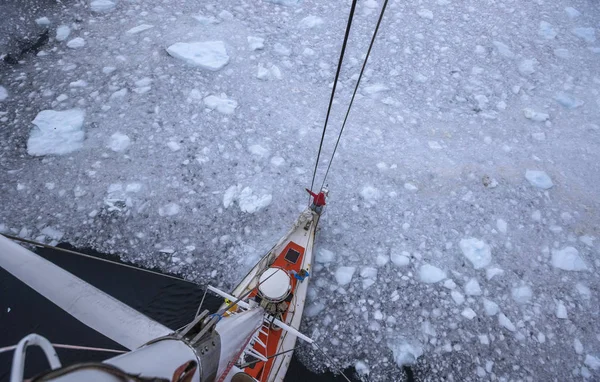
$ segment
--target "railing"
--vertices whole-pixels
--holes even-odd
[[[55,350],[51,343],[45,338],[36,334],[30,334],[25,337],[18,343],[14,353],[11,371],[10,382],[22,382],[23,380],[26,354],[26,348],[32,345],[39,346],[44,353],[52,370],[57,369],[61,367],[61,363]]]

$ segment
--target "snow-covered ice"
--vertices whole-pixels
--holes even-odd
[[[310,29],[323,25],[324,23],[323,19],[320,17],[312,15],[309,15],[304,18],[299,22],[298,26],[301,28],[306,29]]]
[[[321,313],[324,309],[325,309],[326,305],[320,302],[317,302],[310,305],[305,309],[304,314],[307,317],[314,317]]]
[[[315,260],[320,263],[331,263],[335,261],[336,257],[335,253],[329,250],[325,249],[320,249],[317,254]]]
[[[553,50],[554,55],[560,58],[562,58],[567,59],[571,57],[569,50],[565,48],[558,48]]]
[[[355,267],[343,266],[336,268],[335,275],[335,279],[340,286],[344,286],[349,284],[352,280],[352,278],[356,269]]]
[[[558,34],[552,25],[546,21],[541,21],[539,25],[539,29],[538,34],[542,37],[549,40],[554,39],[557,35]]]
[[[354,365],[354,367],[357,373],[361,376],[365,376],[369,375],[369,368],[365,362],[361,361],[357,361]]]
[[[364,87],[364,91],[368,94],[372,95],[378,93],[384,92],[390,89],[389,88],[389,87],[381,83],[378,83],[370,85]]]
[[[390,257],[386,255],[382,254],[378,254],[375,259],[375,262],[378,267],[382,267],[386,265],[390,260]]]
[[[587,300],[591,299],[591,292],[590,288],[580,282],[575,285],[575,288],[579,294],[582,298]]]
[[[460,240],[459,245],[462,252],[465,257],[471,262],[472,266],[476,269],[480,269],[486,267],[491,263],[492,257],[491,250],[489,246],[484,241],[474,238],[468,238]]]
[[[215,110],[223,114],[229,115],[233,114],[238,106],[238,104],[235,100],[229,99],[226,95],[222,94],[221,96],[212,95],[205,97],[203,101],[206,107],[212,110]]]
[[[456,288],[457,286],[455,282],[451,279],[448,279],[444,281],[443,286],[446,288],[451,290]]]
[[[253,214],[264,209],[270,205],[272,201],[272,195],[268,193],[257,193],[250,187],[243,187],[240,185],[232,186],[225,191],[223,198],[223,204],[226,209],[236,201],[241,211],[246,213]]]
[[[70,27],[66,25],[61,25],[57,28],[56,33],[56,40],[60,42],[65,41],[68,37],[70,35],[71,31]]]
[[[36,24],[40,26],[48,26],[52,23],[51,22],[48,18],[49,17],[42,17],[35,20]]]
[[[516,331],[516,327],[515,326],[509,318],[502,313],[499,313],[498,317],[498,321],[499,325],[503,327],[512,332]]]
[[[425,83],[428,81],[428,77],[421,73],[415,73],[413,76],[414,81],[415,81],[418,83]],[[432,142],[434,142],[433,140]],[[436,141],[435,143],[437,143]]]
[[[8,92],[6,88],[2,86],[0,86],[0,102],[6,100],[8,97]]]
[[[507,233],[507,222],[504,220],[499,218],[498,220],[497,218],[496,224],[498,231],[502,233]]]
[[[559,92],[554,97],[556,101],[564,107],[568,109],[574,109],[584,105],[584,101],[580,100],[576,98],[572,95],[565,92]]]
[[[563,302],[564,301],[558,300],[556,303],[556,309],[555,314],[557,318],[562,319],[567,319],[568,317],[567,309]]]
[[[282,166],[286,163],[285,158],[279,156],[275,156],[271,158],[270,162],[273,166],[277,167],[281,167]]]
[[[414,364],[419,357],[423,355],[423,351],[422,346],[418,343],[410,342],[405,339],[401,338],[396,340],[391,340],[387,346],[392,350],[393,359],[397,366],[400,367]]]
[[[94,12],[100,13],[107,12],[114,10],[116,6],[116,2],[109,0],[94,0],[90,2],[90,9]]]
[[[579,339],[577,338],[575,338],[573,343],[575,352],[578,354],[583,354],[584,349],[583,345]]]
[[[529,183],[533,186],[537,188],[544,189],[544,190],[552,188],[554,184],[551,179],[546,172],[538,170],[526,170],[525,177]]]
[[[251,145],[248,147],[248,151],[252,154],[258,157],[267,157],[269,154],[269,149],[259,144],[253,144],[255,145]]]
[[[82,80],[78,80],[69,83],[69,87],[76,88],[80,88],[87,87],[88,85],[88,83],[86,81]]]
[[[226,10],[222,10],[218,15],[222,20],[229,21],[233,20],[235,18],[234,15],[230,12]]]
[[[572,29],[572,33],[584,41],[588,43],[594,43],[596,40],[595,29],[592,27],[577,27]]]
[[[477,315],[473,309],[466,307],[461,313],[462,316],[470,320],[471,320],[477,316]]]
[[[131,35],[136,34],[138,34],[142,32],[153,28],[155,26],[148,24],[141,24],[137,26],[130,29],[126,31],[126,33]]]
[[[572,7],[569,6],[564,8],[565,11],[570,18],[576,18],[580,16],[581,14],[578,10]]]
[[[371,267],[363,267],[360,271],[360,275],[362,278],[377,279],[377,272],[378,274],[377,268]]]
[[[260,50],[264,49],[264,43],[265,39],[260,37],[252,36],[248,36],[247,39],[250,50],[254,51],[255,50]]]
[[[286,57],[291,55],[291,49],[288,47],[278,42],[273,45],[274,52],[279,55],[281,56],[285,56]]]
[[[136,87],[132,89],[135,93],[140,94],[144,94],[152,90],[152,86],[153,81],[151,78],[145,77],[141,79],[134,82]]]
[[[423,264],[419,269],[419,278],[422,282],[427,283],[436,283],[445,279],[447,274],[441,269],[430,264]]]
[[[270,72],[266,67],[261,64],[259,64],[257,68],[256,78],[260,79],[261,80],[266,80],[269,78]]]
[[[253,190],[249,187],[245,187],[240,193],[238,197],[238,203],[242,212],[246,212],[250,214],[260,211],[268,207],[273,199],[272,195],[267,193],[261,194],[255,194]]]
[[[464,289],[466,294],[470,296],[479,295],[483,294],[479,283],[476,278],[472,278],[465,284]]]
[[[485,298],[483,298],[483,304],[484,310],[487,316],[493,316],[497,314],[500,310],[498,304],[495,303],[495,302]]]
[[[526,285],[516,287],[512,288],[511,293],[513,300],[519,304],[525,304],[530,302],[533,296],[533,293],[532,288]]]
[[[363,187],[361,191],[360,192],[361,197],[367,202],[376,200],[380,198],[381,196],[381,192],[376,188],[372,186],[368,185],[364,187]]]
[[[439,150],[443,149],[439,142],[435,141],[429,141],[428,144],[429,148],[435,150]]]
[[[451,297],[456,304],[459,305],[463,304],[465,300],[465,298],[463,294],[455,290],[453,291],[451,291]]]
[[[121,101],[129,92],[127,88],[123,88],[114,92],[113,92],[109,98],[112,101]]]
[[[553,267],[563,270],[570,271],[584,271],[588,269],[587,265],[585,263],[579,254],[579,252],[576,248],[569,246],[562,249],[552,250],[552,257],[551,262]]]
[[[31,130],[27,144],[27,150],[28,154],[33,156],[56,155],[61,155],[73,152],[80,149],[83,145],[85,134],[83,127],[85,116],[85,111],[80,109],[72,109],[63,111],[47,110],[40,111],[32,123],[36,126]]]
[[[47,226],[40,231],[40,233],[52,239],[57,241],[61,240],[64,235],[65,234],[61,231],[53,227]]]
[[[518,69],[521,74],[524,75],[531,75],[536,72],[538,64],[539,64],[537,60],[535,59],[525,59],[519,63]]]
[[[399,267],[403,267],[409,265],[410,263],[410,255],[408,252],[404,251],[400,253],[393,251],[390,255],[391,260],[393,264]]]
[[[185,62],[190,65],[195,66],[212,71],[218,71],[228,64],[229,58],[225,45],[222,41],[206,41],[204,42],[193,42],[189,43],[179,42],[172,45],[167,48],[167,52],[172,56]]]
[[[158,212],[160,216],[165,217],[173,216],[178,214],[181,210],[181,208],[179,204],[172,202],[160,207]]]
[[[516,56],[515,55],[511,50],[508,45],[502,42],[498,41],[494,41],[493,43],[497,49],[499,54],[507,58],[513,58]]]
[[[110,138],[107,147],[111,150],[116,152],[120,152],[126,150],[129,146],[131,142],[130,138],[126,135],[122,133],[116,132],[110,136]]]
[[[419,17],[426,19],[432,20],[434,17],[434,15],[432,11],[428,9],[423,8],[419,10],[418,9],[417,13]]]
[[[67,47],[71,48],[72,49],[79,49],[85,46],[86,44],[85,40],[83,38],[79,37],[78,37],[71,40],[67,43]]]
[[[523,111],[524,116],[528,119],[538,122],[543,122],[548,120],[550,116],[546,113],[540,112],[538,112],[530,108],[524,108]]]
[[[266,80],[273,79],[279,80],[282,79],[282,75],[281,71],[278,66],[271,64],[268,67],[258,63],[257,69],[256,78],[266,81]]]
[[[201,24],[204,25],[219,24],[221,21],[217,18],[212,16],[208,16],[200,14],[201,15],[193,15],[192,17]]]
[[[588,367],[593,370],[600,370],[600,357],[592,356],[594,355],[587,354],[584,361],[584,364]]]

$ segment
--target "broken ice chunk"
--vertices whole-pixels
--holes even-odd
[[[429,264],[425,264],[420,267],[419,272],[419,278],[422,282],[427,283],[436,283],[446,278],[446,273],[441,269]]]
[[[551,263],[553,267],[564,270],[569,271],[583,271],[587,270],[587,266],[580,256],[578,250],[573,247],[569,246],[559,250],[552,250],[552,256]]]
[[[553,187],[553,183],[550,177],[544,171],[534,170],[527,170],[525,176],[529,183],[533,186],[542,189],[549,189]]]
[[[335,278],[337,282],[340,286],[348,285],[351,281],[355,271],[355,267],[343,266],[337,269],[335,273]]]
[[[223,114],[229,115],[233,114],[238,106],[238,102],[232,99],[228,99],[226,95],[222,94],[221,96],[212,95],[205,97],[203,101],[206,107],[212,110],[216,110]]]
[[[222,41],[207,41],[205,42],[193,42],[189,43],[179,42],[172,45],[167,48],[167,51],[170,55],[183,61],[190,65],[200,67],[212,71],[217,71],[223,68],[229,61],[229,57],[226,50],[225,45]]]
[[[526,118],[532,120],[532,121],[541,122],[547,121],[549,119],[549,115],[545,113],[539,112],[537,112],[530,108],[525,108],[524,110],[523,108],[523,113]]]
[[[483,268],[487,266],[491,263],[492,258],[491,249],[486,243],[481,240],[474,238],[469,238],[467,239],[462,239],[459,244],[464,256],[469,260],[475,269],[479,269]]]
[[[36,156],[50,155],[51,154],[60,155],[70,153],[80,149],[83,145],[85,134],[83,130],[83,126],[85,115],[85,111],[80,109],[71,109],[63,111],[45,110],[40,112],[32,122],[36,127],[31,130],[29,138],[27,142],[27,151],[29,155]]]

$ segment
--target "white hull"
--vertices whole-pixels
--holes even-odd
[[[308,208],[303,212],[290,230],[249,272],[231,294],[236,297],[244,296],[258,286],[260,275],[271,266],[274,261],[279,261],[283,253],[292,243],[305,249],[298,267],[311,272],[314,255],[314,246],[316,230],[320,216]],[[300,326],[307,295],[309,277],[297,284],[293,292],[293,297],[290,302],[289,313],[282,319],[283,323],[288,325],[292,328],[298,330]],[[288,352],[274,358],[267,376],[260,377],[261,382],[283,381],[294,352]],[[296,335],[287,331],[283,331],[277,345],[276,354],[293,349],[297,339]],[[264,354],[268,356],[273,354]]]

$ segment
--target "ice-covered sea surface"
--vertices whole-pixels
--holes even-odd
[[[415,2],[391,1],[328,181],[331,194],[317,241],[317,264],[311,269],[309,302],[302,328],[336,360],[374,381],[401,380],[403,364],[413,364],[416,375],[428,380],[600,380],[600,256],[600,11],[595,3],[581,0],[489,1],[432,0]],[[23,55],[20,63],[0,68],[0,230],[46,242],[65,241],[117,254],[144,265],[180,272],[189,278],[230,288],[286,230],[308,200],[304,188],[309,184],[349,6],[348,1],[192,1],[124,0],[116,2],[76,2],[68,10],[47,14],[50,40],[37,55]],[[329,156],[382,1],[362,0],[359,4],[324,151]],[[82,110],[83,125],[72,128],[55,113],[47,119],[48,111]],[[300,357],[314,370],[328,367],[324,358],[301,346]],[[71,148],[43,147],[54,144],[63,135],[74,142]],[[45,135],[31,122],[43,119]],[[33,156],[27,151],[32,138],[37,146]]]

